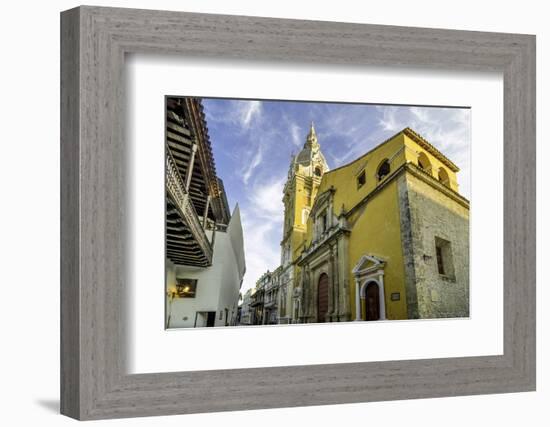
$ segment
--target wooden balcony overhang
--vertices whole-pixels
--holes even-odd
[[[206,267],[212,264],[213,249],[207,237],[200,220],[176,168],[173,158],[167,150],[166,165],[166,192],[167,196],[166,217],[166,255],[173,263],[202,267]]]
[[[214,241],[209,242],[204,229],[224,230],[230,222],[229,209],[223,183],[216,175],[215,165],[201,100],[197,98],[187,98],[169,97],[166,102],[166,255],[175,264],[206,267],[212,264],[213,248]]]

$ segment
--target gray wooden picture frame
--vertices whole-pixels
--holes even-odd
[[[527,35],[477,32],[158,11],[108,8],[83,6],[61,13],[61,413],[80,420],[222,411],[526,391],[535,390],[535,36]],[[504,73],[504,260],[503,355],[435,359],[127,375],[125,368],[126,333],[124,296],[126,283],[125,171],[124,106],[124,62],[126,53],[158,53],[204,57],[290,61],[303,64],[380,65],[396,67],[409,66],[453,70],[488,70]]]

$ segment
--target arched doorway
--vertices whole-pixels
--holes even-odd
[[[366,320],[380,320],[380,309],[379,288],[377,282],[371,282],[367,284],[365,292]]]
[[[323,273],[319,278],[318,286],[317,301],[317,322],[321,323],[325,322],[326,316],[328,312],[328,297],[329,279],[327,274]]]

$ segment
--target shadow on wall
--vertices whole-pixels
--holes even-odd
[[[56,414],[60,413],[60,403],[59,399],[39,399],[34,402],[43,408],[51,412],[58,413]]]

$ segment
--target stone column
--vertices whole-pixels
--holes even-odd
[[[352,320],[351,317],[351,283],[348,276],[349,272],[346,267],[348,262],[348,236],[344,234],[341,239],[339,243],[340,247],[338,259],[340,279],[342,280],[342,303],[343,311],[341,314],[345,316],[343,320]]]
[[[331,193],[329,196],[328,216],[327,221],[328,219],[328,229],[332,228],[333,224],[333,198]]]
[[[301,279],[299,282],[297,277],[295,282],[301,290],[301,299],[303,300],[303,304],[300,308],[301,311],[297,314],[300,316],[304,316],[307,314],[306,311],[308,307],[306,302],[307,300],[306,295],[307,297],[307,265],[303,265],[301,272]],[[294,299],[294,294],[293,297]]]
[[[335,295],[334,289],[334,285],[333,254],[333,248],[329,245],[329,255],[328,266],[327,271],[329,279],[328,300],[328,310],[327,314],[331,321],[335,310],[334,293]]]
[[[340,320],[340,290],[339,279],[338,256],[338,241],[333,249],[334,249],[333,266],[333,271],[334,285],[333,283],[334,291],[334,297],[335,295],[334,304],[334,315],[339,322]]]
[[[380,285],[379,294],[380,316],[380,320],[386,320],[385,299],[384,278],[383,272],[380,271],[379,274],[378,280]]]
[[[361,310],[360,289],[360,282],[359,278],[355,278],[356,296],[356,316],[355,321],[360,321],[362,320],[361,315]]]

